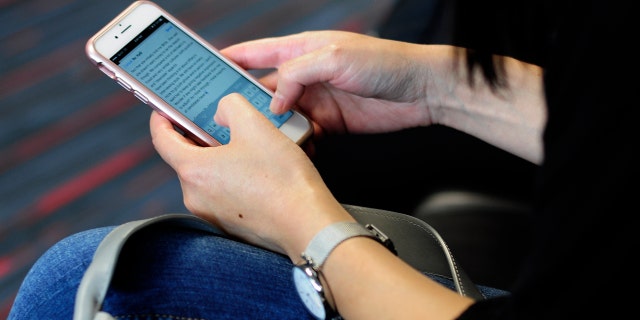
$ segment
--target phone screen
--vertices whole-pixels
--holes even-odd
[[[278,128],[292,115],[292,111],[279,115],[274,114],[268,109],[272,97],[261,88],[257,86],[173,24],[165,16],[160,16],[110,59],[140,82],[152,90],[162,99],[175,108],[222,144],[228,143],[230,138],[229,129],[215,123],[213,119],[220,99],[227,94],[234,92],[240,93],[271,121]]]

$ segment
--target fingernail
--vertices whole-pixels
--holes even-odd
[[[277,91],[274,95],[270,104],[270,111],[277,114],[282,109],[283,101],[282,95],[280,95]]]

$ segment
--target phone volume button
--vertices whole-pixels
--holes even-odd
[[[100,70],[109,77],[113,79],[116,79],[115,73],[113,72],[105,66],[103,64],[99,64],[98,66],[99,70]]]
[[[133,92],[134,96],[142,102],[146,104],[148,104],[149,100],[142,94],[139,92],[134,90]]]
[[[116,77],[115,79],[118,84],[119,84],[128,91],[132,91],[132,87],[125,82],[125,81],[120,78]]]

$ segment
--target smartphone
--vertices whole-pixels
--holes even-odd
[[[311,135],[312,129],[310,121],[302,113],[292,110],[280,115],[270,112],[269,107],[273,92],[261,85],[251,74],[220,54],[218,50],[158,5],[149,1],[136,1],[88,40],[85,49],[87,55],[93,64],[144,103],[150,106],[171,121],[177,129],[200,145],[207,146],[220,146],[230,141],[230,128],[218,125],[213,119],[220,99],[226,95],[235,92],[240,93],[286,135],[300,145]]]

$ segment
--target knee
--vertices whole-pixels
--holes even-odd
[[[72,235],[60,241],[46,251],[30,269],[22,283],[11,310],[12,318],[32,318],[36,314],[44,317],[53,316],[71,315],[77,289],[84,272],[90,263],[96,249],[100,242],[112,228],[108,227],[89,230]]]
[[[25,280],[34,280],[44,283],[56,284],[57,280],[64,280],[70,275],[78,273],[81,275],[88,266],[98,245],[112,228],[98,228],[76,233],[61,240],[46,251],[36,262],[30,270]]]

